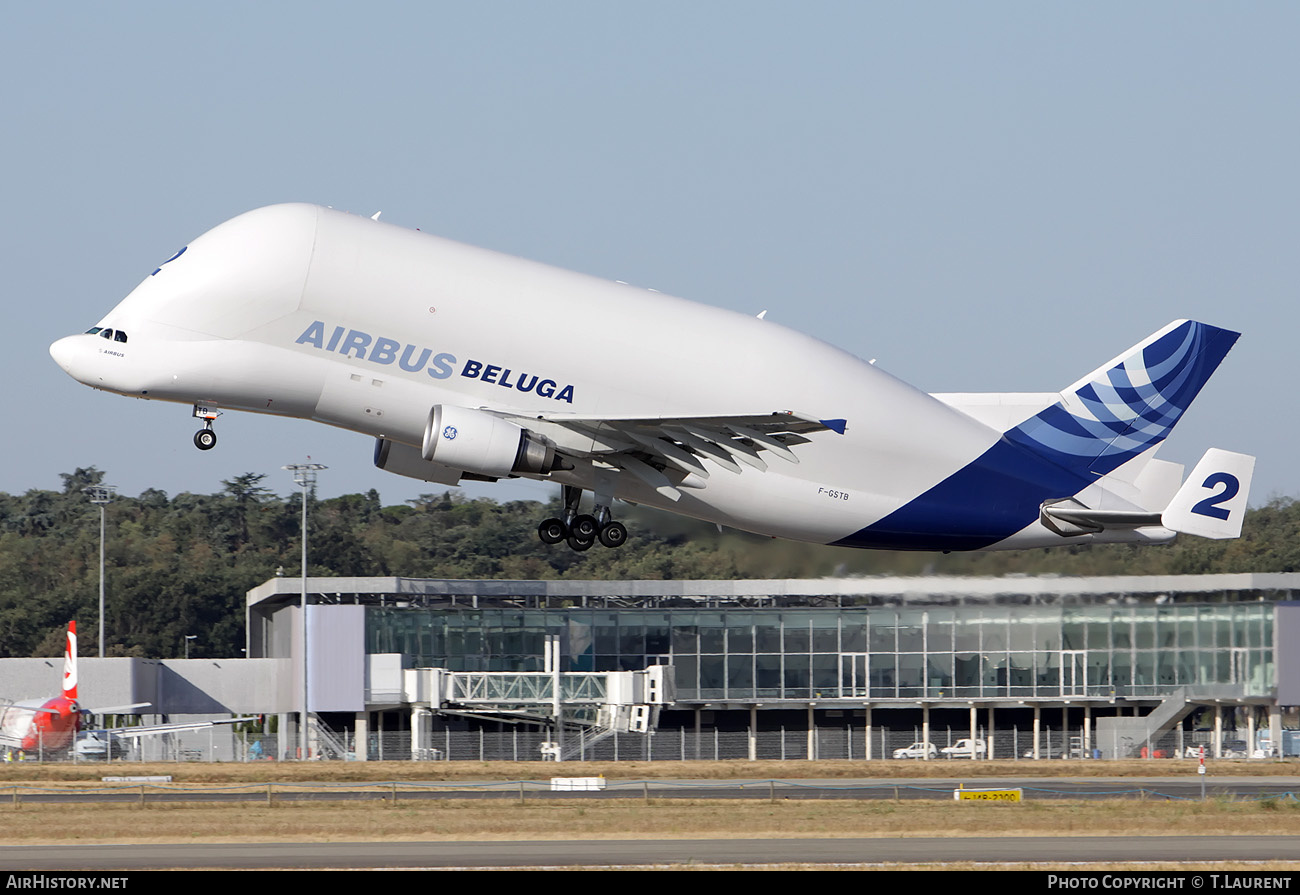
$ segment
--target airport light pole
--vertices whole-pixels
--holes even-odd
[[[309,491],[315,487],[317,472],[328,468],[321,464],[309,462],[301,464],[293,464],[282,467],[293,473],[295,483],[302,489],[301,528],[301,608],[300,617],[301,674],[299,748],[299,760],[308,760],[308,666],[307,659],[308,633],[307,622],[308,588],[307,575],[308,541],[307,505]]]
[[[99,621],[98,654],[99,658],[105,658],[105,550],[106,528],[106,505],[111,502],[116,486],[108,485],[94,485],[83,489],[92,503],[98,505],[100,509],[99,589]]]
[[[198,635],[184,635],[185,647],[185,658],[188,659],[189,655],[190,642],[196,639]]]

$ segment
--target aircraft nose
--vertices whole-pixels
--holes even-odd
[[[56,340],[49,348],[50,354],[57,364],[71,377],[81,383],[98,386],[100,377],[95,371],[95,347],[88,335],[73,335]]]
[[[73,370],[75,359],[79,353],[76,336],[67,336],[56,341],[50,346],[49,351],[52,357],[61,368],[70,375],[74,375]]]

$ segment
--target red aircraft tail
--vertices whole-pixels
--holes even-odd
[[[69,622],[64,660],[63,683],[63,696],[70,700],[77,701],[77,645],[76,622],[74,620]]]

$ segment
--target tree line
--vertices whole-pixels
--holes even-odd
[[[540,519],[560,513],[559,502],[470,500],[455,492],[426,494],[400,505],[386,506],[375,490],[322,500],[310,496],[309,575],[553,579],[781,578],[895,574],[1000,575],[1016,573],[1078,575],[1280,572],[1300,570],[1300,504],[1280,497],[1248,513],[1242,538],[1221,542],[1186,537],[1164,547],[1082,546],[982,554],[943,554],[853,550],[772,540],[637,507],[618,507],[618,518],[629,526],[629,542],[615,551],[598,546],[585,553],[540,543],[534,531]],[[134,497],[119,495],[107,506],[106,570],[107,590],[106,648],[109,655],[166,658],[183,654],[186,635],[194,635],[190,656],[239,657],[244,641],[245,591],[277,574],[299,575],[301,492],[281,497],[263,485],[264,475],[248,473],[224,482],[219,493],[173,495],[151,488]],[[31,490],[21,495],[0,494],[0,656],[61,655],[65,621],[78,619],[83,654],[93,654],[98,637],[99,512],[83,491],[104,481],[104,473],[91,466],[63,474],[61,491]]]

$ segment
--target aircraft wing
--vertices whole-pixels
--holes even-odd
[[[690,477],[708,478],[714,466],[738,475],[744,466],[766,471],[770,458],[798,464],[797,447],[810,441],[805,435],[826,431],[843,434],[847,425],[844,419],[825,420],[790,411],[753,414],[640,417],[588,417],[563,415],[499,415],[552,439],[560,453],[568,457],[594,461],[633,476],[670,499],[679,499],[681,487],[691,487]]]
[[[173,732],[204,729],[218,725],[233,724],[258,720],[258,716],[242,716],[225,719],[219,719],[207,721],[183,722],[168,724],[139,726],[115,728],[95,728],[95,732],[104,732],[112,736],[124,738],[129,738]]]
[[[80,710],[85,714],[98,715],[116,714],[120,715],[131,714],[139,714],[141,709],[147,709],[152,707],[152,703],[146,702],[108,706],[84,707]]]

